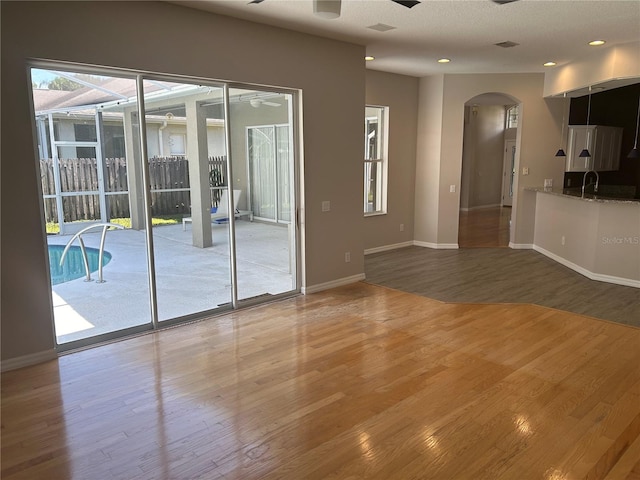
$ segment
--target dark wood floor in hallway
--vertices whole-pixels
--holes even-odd
[[[511,212],[511,207],[490,207],[467,211],[460,211],[459,218],[459,233],[458,244],[460,248],[495,247],[508,247],[509,243]]]

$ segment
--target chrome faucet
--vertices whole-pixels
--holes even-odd
[[[594,170],[590,170],[584,173],[583,179],[582,190],[581,189],[582,195],[582,197],[584,197],[587,177],[589,173],[594,173],[596,177],[596,182],[594,188],[594,193],[598,193],[599,178],[599,174]]]

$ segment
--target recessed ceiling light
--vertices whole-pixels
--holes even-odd
[[[545,63],[542,65],[546,67],[556,66],[556,62],[550,61]]]
[[[451,60],[447,58],[441,58],[436,61],[439,63],[449,63]]]
[[[602,45],[606,43],[604,40],[593,40],[595,41],[590,41],[589,44],[591,46],[598,46]]]
[[[364,57],[365,61],[371,61],[375,59],[375,57],[373,56],[366,56]]]

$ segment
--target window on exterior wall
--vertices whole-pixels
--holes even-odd
[[[185,141],[185,135],[181,134],[171,134],[169,138],[170,152],[171,156],[183,156],[186,154]]]
[[[367,106],[365,110],[365,147],[364,170],[364,215],[385,214],[387,207],[387,143],[388,121],[388,107],[372,106]]]
[[[506,114],[506,128],[517,128],[518,124],[518,119],[519,115],[518,106],[514,104],[514,106],[507,107]]]

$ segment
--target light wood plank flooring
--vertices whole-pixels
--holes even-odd
[[[391,289],[361,283],[270,304],[64,356],[56,361],[2,374],[2,479],[305,479],[505,479],[509,480],[630,479],[640,476],[640,329],[532,305],[448,304]]]
[[[492,207],[468,211],[460,211],[459,218],[459,223],[458,244],[460,248],[493,247],[508,247],[510,232],[511,207]]]

